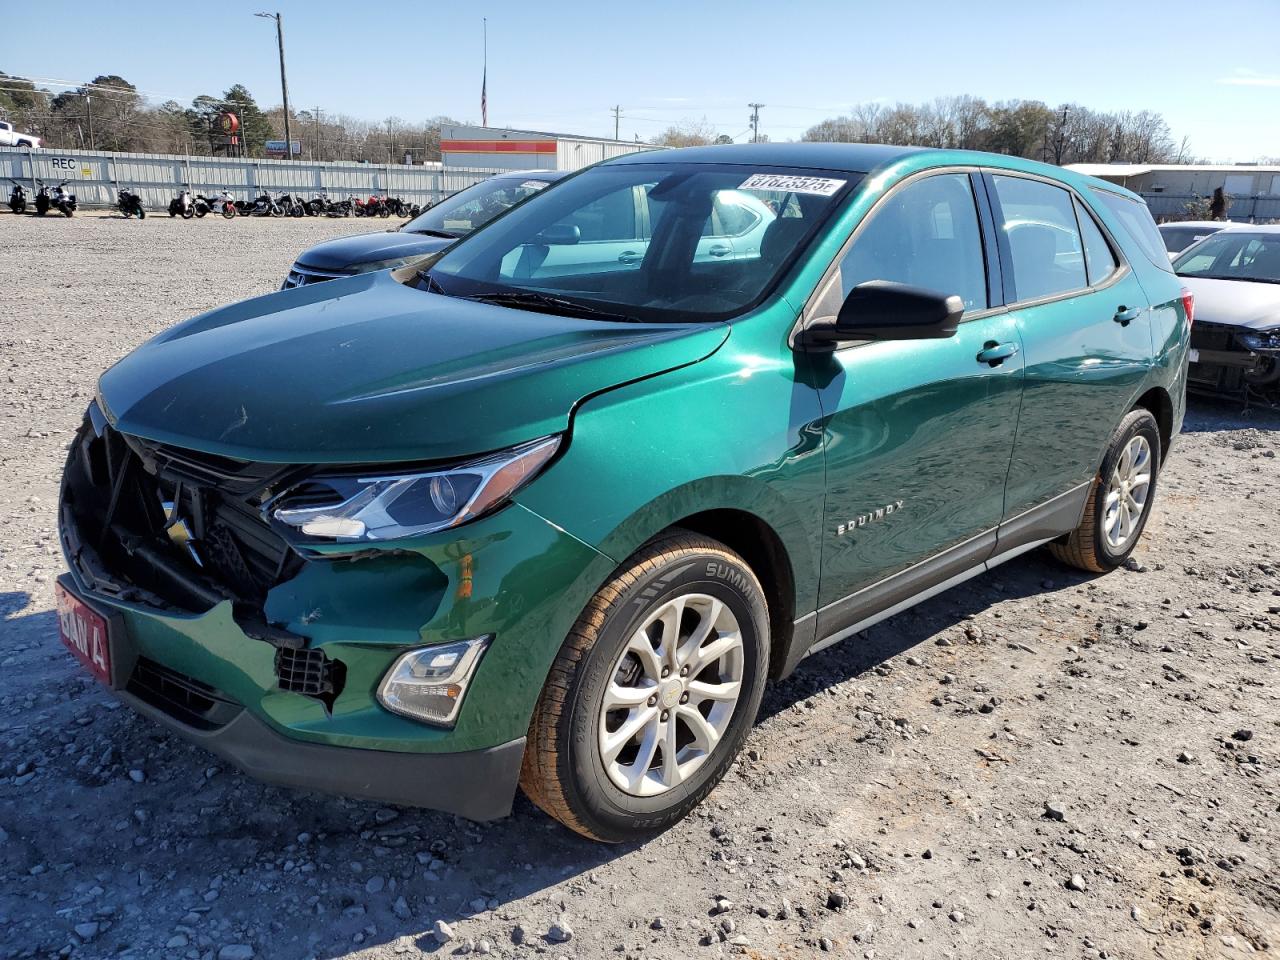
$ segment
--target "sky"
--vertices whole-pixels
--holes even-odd
[[[489,124],[582,135],[613,136],[615,104],[622,106],[620,137],[648,139],[682,119],[703,120],[739,141],[749,134],[749,102],[761,102],[761,131],[776,140],[799,139],[807,127],[862,102],[920,102],[954,94],[1081,104],[1100,111],[1152,109],[1164,114],[1177,141],[1186,136],[1195,155],[1223,163],[1280,156],[1280,0],[1172,0],[1037,2],[902,0],[895,2],[656,0],[641,2],[403,2],[387,0],[372,6],[332,0],[274,0],[283,18],[291,106],[381,121],[393,116],[412,123],[439,115],[479,122],[483,18],[487,18]],[[43,40],[0,47],[0,71],[33,79],[74,83],[118,73],[155,101],[219,94],[242,82],[265,108],[281,102],[274,24],[252,16],[264,8],[254,3],[73,2],[4,0],[5,35]]]

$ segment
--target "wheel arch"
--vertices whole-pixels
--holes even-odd
[[[1173,419],[1174,414],[1172,400],[1167,390],[1160,385],[1149,389],[1135,400],[1130,409],[1145,409],[1152,414],[1158,425],[1161,445],[1161,461],[1162,465],[1167,456],[1172,439]]]
[[[769,614],[770,638],[769,666],[771,675],[777,676],[787,657],[793,639],[796,603],[796,582],[790,556],[780,536],[767,522],[752,513],[736,508],[718,508],[699,512],[679,519],[666,530],[685,529],[719,541],[741,556],[755,574],[763,589]]]

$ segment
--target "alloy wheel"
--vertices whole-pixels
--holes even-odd
[[[630,638],[614,665],[602,702],[598,725],[599,753],[612,783],[627,794],[646,798],[664,794],[687,780],[710,757],[729,726],[742,691],[745,660],[743,639],[738,621],[725,602],[706,594],[684,594],[668,601],[652,611]]]
[[[1108,487],[1104,504],[1103,532],[1109,547],[1114,551],[1123,550],[1138,528],[1146,506],[1151,485],[1153,459],[1151,446],[1146,438],[1140,434],[1132,437],[1126,445],[1113,470]]]

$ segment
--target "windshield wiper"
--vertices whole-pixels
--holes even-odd
[[[640,322],[639,318],[592,307],[570,299],[529,291],[493,291],[493,292],[470,295],[460,298],[522,309],[537,310],[541,312],[564,313],[578,317],[625,322]]]
[[[408,232],[413,232],[417,234],[449,239],[457,239],[459,234],[433,229],[416,229]]]

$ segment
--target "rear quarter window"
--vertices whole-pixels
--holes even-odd
[[[1153,265],[1168,273],[1174,272],[1163,240],[1145,203],[1092,187],[1090,193],[1118,218],[1128,235]]]

